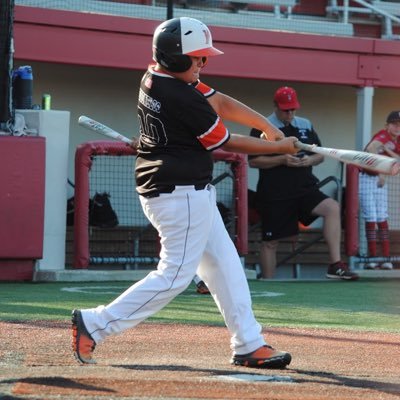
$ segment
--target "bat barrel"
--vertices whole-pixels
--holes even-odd
[[[344,163],[351,164],[386,175],[397,175],[400,171],[400,163],[390,157],[378,154],[369,153],[360,151],[339,149],[321,147],[314,145],[307,144],[298,141],[294,144],[299,149],[324,155],[340,161]]]

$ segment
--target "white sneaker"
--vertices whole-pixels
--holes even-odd
[[[377,269],[379,265],[378,263],[370,262],[371,263],[367,263],[364,268],[365,269],[374,270],[372,269]]]
[[[380,266],[380,269],[391,270],[393,269],[393,264],[390,262],[384,262],[386,263],[382,263]]]

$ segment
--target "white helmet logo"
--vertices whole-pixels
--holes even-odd
[[[211,40],[211,36],[209,30],[203,30],[203,32],[205,36],[205,43],[208,45],[210,45]]]

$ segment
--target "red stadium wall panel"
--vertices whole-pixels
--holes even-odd
[[[136,152],[124,143],[109,141],[90,141],[78,146],[75,156],[75,203],[73,235],[73,267],[82,269],[94,264],[127,264],[146,263],[154,269],[158,260],[159,245],[157,233],[145,218],[140,206],[134,186],[133,168]],[[217,189],[217,204],[229,232],[240,255],[247,254],[248,238],[247,175],[247,156],[218,150],[213,153],[215,166],[213,183]],[[93,195],[98,192],[95,182],[100,182],[97,187],[105,188],[118,217],[112,221],[112,226],[106,223],[96,224],[93,220]],[[150,243],[151,251],[144,248],[145,243]],[[132,211],[135,215],[125,216]],[[123,238],[115,236],[121,234]]]
[[[283,80],[316,83],[341,84],[362,87],[366,86],[383,87],[400,87],[398,76],[400,53],[400,42],[371,38],[341,37],[251,29],[219,27],[212,26],[214,44],[225,52],[224,57],[216,57],[204,70],[203,75],[274,80]],[[32,7],[16,6],[14,27],[15,47],[15,58],[36,61],[143,70],[151,60],[151,43],[153,31],[160,21],[46,9]]]
[[[0,280],[32,280],[35,260],[43,257],[44,210],[45,178],[45,137],[24,137],[0,136],[0,229]]]

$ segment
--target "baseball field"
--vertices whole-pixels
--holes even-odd
[[[234,367],[229,364],[230,353],[228,332],[211,296],[197,294],[193,285],[154,317],[121,335],[109,338],[95,349],[96,365],[82,366],[76,362],[71,352],[70,315],[72,309],[106,304],[130,285],[126,282],[0,283],[0,399],[60,400],[125,399],[300,399],[366,399],[400,399],[400,280],[362,279],[356,282],[310,281],[249,281],[256,317],[263,326],[267,341],[276,348],[289,351],[294,359],[286,370],[263,370]]]

